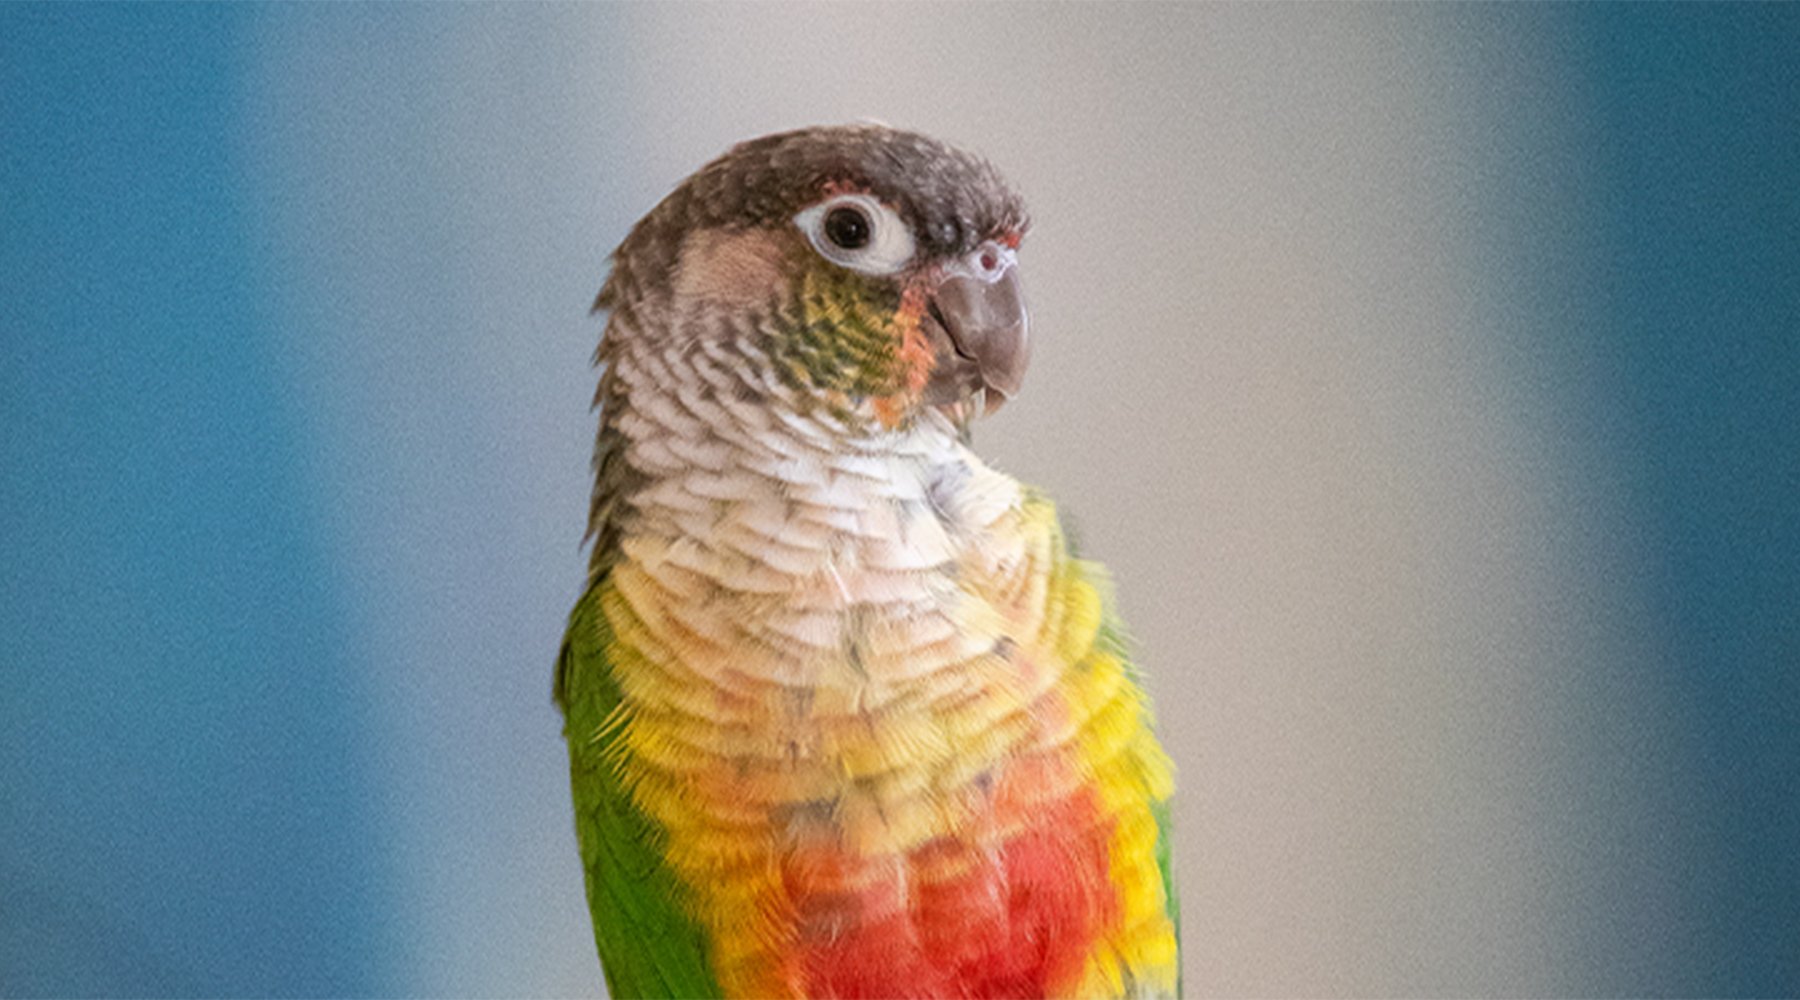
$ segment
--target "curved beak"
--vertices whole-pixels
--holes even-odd
[[[1029,359],[1028,316],[1014,251],[991,242],[978,248],[945,273],[931,293],[931,315],[941,324],[956,357],[941,358],[933,380],[953,394],[967,395],[980,388],[988,393],[990,411],[1019,393]]]

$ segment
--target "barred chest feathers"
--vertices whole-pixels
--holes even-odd
[[[626,462],[638,484],[626,500],[620,528],[623,560],[612,572],[635,608],[662,612],[684,663],[706,682],[729,689],[771,684],[814,690],[818,698],[872,707],[937,672],[1010,642],[1015,623],[989,597],[1028,564],[1028,542],[1016,524],[1023,491],[1015,481],[989,468],[960,443],[947,417],[931,411],[903,429],[854,430],[827,413],[806,408],[796,392],[756,373],[767,371],[750,340],[688,339],[682,347],[662,349],[635,337],[613,362],[628,406],[618,417]]]

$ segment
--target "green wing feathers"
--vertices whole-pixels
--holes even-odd
[[[565,731],[570,749],[575,818],[597,944],[610,994],[614,997],[718,997],[721,992],[708,962],[706,936],[680,905],[684,890],[661,855],[662,831],[634,805],[622,777],[615,745],[619,732],[606,724],[622,698],[606,656],[613,638],[599,606],[597,583],[576,604],[561,652],[556,679],[556,698],[565,713]]]

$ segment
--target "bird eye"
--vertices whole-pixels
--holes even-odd
[[[824,234],[839,249],[850,250],[860,249],[867,244],[870,234],[869,221],[858,208],[843,206],[832,209],[827,213],[824,223]]]
[[[913,234],[902,219],[891,209],[873,197],[862,194],[846,194],[833,197],[809,207],[795,216],[794,221],[821,255],[835,264],[867,274],[890,274],[899,270],[913,258],[915,247]]]

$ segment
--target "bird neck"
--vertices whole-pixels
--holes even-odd
[[[607,357],[609,386],[602,384],[602,451],[619,451],[621,470],[616,483],[598,482],[597,489],[619,492],[629,508],[684,513],[679,526],[691,536],[705,519],[718,520],[739,506],[780,504],[791,513],[815,513],[829,523],[848,522],[848,513],[884,508],[935,510],[945,521],[973,498],[1017,502],[1018,483],[988,467],[965,446],[960,428],[937,408],[923,408],[897,428],[821,402],[816,395],[780,379],[748,336],[718,339],[628,337]]]
[[[855,647],[890,622],[916,629],[971,613],[959,577],[977,568],[1020,563],[1025,542],[1014,526],[1024,493],[1014,480],[989,468],[960,442],[952,422],[933,412],[900,429],[859,434],[776,400],[702,391],[697,379],[653,377],[622,358],[613,370],[619,404],[608,421],[619,466],[612,564],[616,584],[648,602],[643,586],[655,589],[655,601],[693,622],[731,635],[732,621],[760,621],[759,645],[768,655],[752,673],[785,683],[862,685],[886,673],[927,669],[933,660],[914,656],[885,665],[881,655]],[[994,640],[977,630],[943,643],[944,663],[979,652],[973,645]],[[786,618],[771,612],[774,604],[792,610]],[[815,653],[832,650],[826,667]]]

